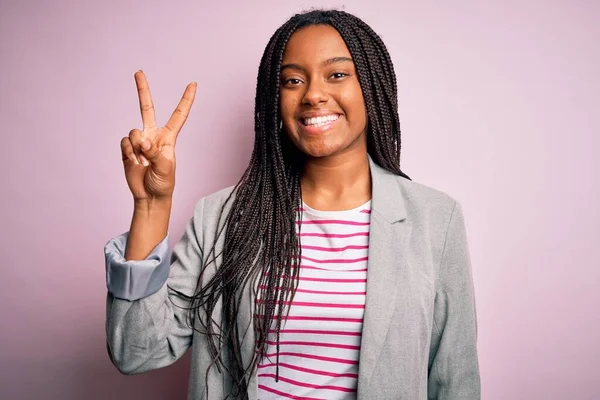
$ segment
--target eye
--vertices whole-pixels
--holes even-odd
[[[349,75],[343,72],[335,72],[330,76],[337,80],[341,79]]]
[[[298,85],[302,82],[300,79],[296,78],[291,78],[287,79],[283,79],[282,81],[282,84],[286,86],[294,86]]]

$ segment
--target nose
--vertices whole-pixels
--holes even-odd
[[[326,89],[325,84],[317,79],[317,80],[311,80],[307,87],[302,100],[303,104],[312,106],[316,105],[320,103],[327,103],[329,96]]]

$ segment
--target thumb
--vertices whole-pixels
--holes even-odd
[[[140,144],[140,147],[143,155],[152,165],[154,170],[162,174],[168,174],[170,170],[170,163],[164,156],[153,141],[147,138],[143,138]]]

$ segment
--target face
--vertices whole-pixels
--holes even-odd
[[[300,29],[291,35],[284,52],[280,80],[280,108],[284,131],[295,145],[304,153],[310,157],[326,157],[356,151],[366,151],[367,114],[361,89],[350,53],[339,33],[333,27],[326,25],[315,25]]]

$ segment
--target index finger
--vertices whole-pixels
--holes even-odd
[[[143,71],[139,70],[134,74],[138,95],[144,131],[148,128],[155,128],[156,126],[155,118],[154,107],[150,92],[149,86]]]
[[[165,127],[176,136],[180,131],[188,116],[195,97],[197,85],[195,82],[188,85],[176,109],[175,109]]]

